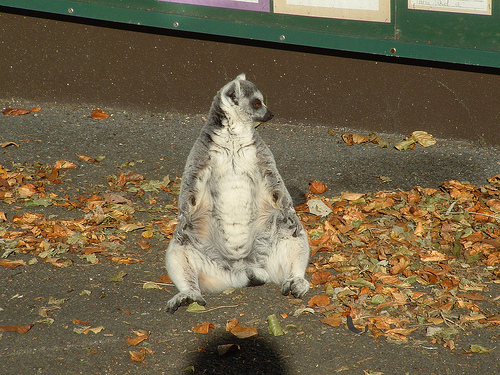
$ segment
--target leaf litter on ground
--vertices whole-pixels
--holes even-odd
[[[322,323],[335,327],[352,321],[356,330],[368,329],[374,337],[384,336],[392,340],[407,341],[411,332],[430,326],[437,328],[430,337],[432,342],[446,344],[461,330],[483,327],[498,327],[498,316],[492,311],[482,309],[481,304],[492,285],[499,283],[500,243],[500,209],[500,184],[498,175],[487,179],[491,184],[478,187],[454,180],[443,183],[439,189],[416,187],[409,191],[382,191],[372,194],[343,194],[339,197],[327,198],[310,195],[309,200],[320,200],[333,211],[326,216],[318,215],[307,203],[296,208],[309,235],[312,258],[308,272],[312,274],[311,283],[316,291],[307,304],[323,317]],[[453,334],[442,335],[451,326]]]
[[[306,304],[300,305],[292,316],[305,314],[333,328],[348,324],[353,331],[366,331],[374,337],[386,337],[391,340],[407,341],[410,334],[418,329],[426,331],[431,342],[454,348],[453,339],[459,331],[483,327],[498,327],[500,320],[498,314],[481,307],[492,285],[499,283],[500,243],[500,174],[488,179],[488,184],[478,186],[454,180],[444,182],[439,189],[416,187],[409,191],[381,191],[371,194],[346,192],[332,199],[309,193],[308,202],[296,208],[309,237],[311,248],[311,261],[308,271],[313,289]],[[161,180],[149,181],[141,175],[131,171],[109,176],[106,191],[78,192],[72,196],[55,189],[76,166],[73,162],[61,160],[50,166],[14,164],[10,167],[0,166],[0,199],[5,208],[0,213],[1,267],[26,267],[39,262],[45,262],[56,268],[73,266],[76,262],[87,262],[91,265],[104,261],[131,264],[142,261],[140,251],[151,251],[148,240],[155,239],[168,243],[177,223],[176,199],[181,181],[167,176]],[[41,213],[46,207],[58,207],[72,212],[73,219],[64,219]],[[128,254],[123,245],[126,238],[138,235],[142,238],[137,242],[139,253]],[[243,336],[257,334],[256,327],[241,327],[236,320],[231,329]],[[137,361],[143,360],[146,352],[142,350],[130,355]],[[326,189],[326,185],[314,181],[316,192]],[[168,203],[160,206],[157,201],[163,196],[168,198]],[[137,219],[142,212],[149,215],[147,221]],[[109,281],[120,282],[124,274],[117,275]],[[277,327],[274,317],[268,324]]]

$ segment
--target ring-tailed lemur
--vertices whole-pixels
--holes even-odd
[[[230,287],[236,288],[273,282],[281,286],[281,291],[285,296],[291,292],[297,298],[302,297],[310,287],[304,276],[310,253],[307,235],[299,220],[293,207],[292,200],[277,169],[272,153],[254,129],[254,123],[269,121],[273,116],[264,104],[261,92],[242,74],[222,88],[214,98],[207,120],[189,155],[183,175],[178,203],[179,209],[178,224],[166,253],[166,266],[169,276],[180,292],[168,301],[166,310],[173,313],[181,306],[194,301],[206,305],[201,291],[222,291]]]

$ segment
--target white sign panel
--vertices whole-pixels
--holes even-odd
[[[471,14],[492,15],[492,0],[408,0],[408,9],[414,9],[436,11],[448,12],[467,13]]]
[[[381,22],[391,23],[391,4],[390,0],[274,0],[274,12],[277,13],[306,16],[328,18],[334,18],[355,20]]]

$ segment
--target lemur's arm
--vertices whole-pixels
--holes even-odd
[[[293,208],[293,202],[287,189],[280,175],[276,166],[274,157],[271,151],[257,133],[256,136],[255,144],[257,148],[257,155],[261,172],[267,184],[268,184],[269,192],[274,203],[278,205],[279,208]]]
[[[195,143],[194,147],[192,148],[187,160],[184,172],[182,176],[182,181],[183,181],[178,199],[179,213],[189,213],[189,207],[194,206],[198,198],[197,181],[203,171],[207,168],[209,157],[209,143],[211,142],[211,138],[208,132],[203,129],[202,133]]]

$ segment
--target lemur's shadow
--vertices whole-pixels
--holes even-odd
[[[278,375],[284,375],[291,374],[287,367],[286,358],[280,354],[276,345],[271,340],[260,337],[260,336],[243,339],[239,339],[229,333],[225,332],[219,334],[215,333],[213,337],[199,348],[192,348],[198,351],[187,359],[184,373],[223,375],[269,374]],[[219,355],[219,351],[229,348],[229,352]],[[228,348],[224,346],[234,344]]]

